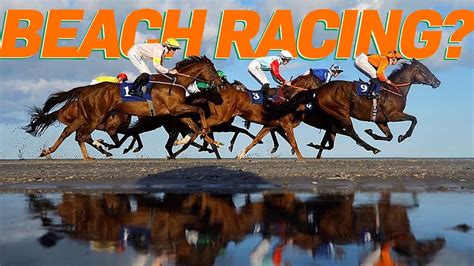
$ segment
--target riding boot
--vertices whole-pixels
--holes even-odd
[[[264,103],[269,100],[269,93],[270,85],[268,84],[263,84],[261,88],[263,99]]]
[[[379,86],[379,79],[377,78],[371,78],[369,82],[370,85],[368,91],[368,98],[372,99],[375,98],[375,91],[377,86]]]
[[[129,94],[132,95],[142,97],[143,91],[142,93],[141,87],[145,85],[149,82],[149,77],[151,76],[147,73],[141,73],[136,79],[132,85],[131,90],[130,88]]]

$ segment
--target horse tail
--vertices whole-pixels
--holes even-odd
[[[78,87],[73,89],[69,91],[61,91],[53,94],[49,96],[45,103],[44,103],[42,111],[45,113],[47,113],[53,108],[57,105],[63,102],[69,103],[70,102],[76,99],[82,91],[84,89],[88,87],[86,86],[82,86],[84,87]]]
[[[37,107],[33,107],[29,112],[31,117],[30,122],[27,126],[23,127],[25,131],[33,136],[41,136],[46,129],[55,122],[57,121],[58,117],[58,111],[49,114],[45,113],[42,109]]]

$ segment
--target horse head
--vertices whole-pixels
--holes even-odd
[[[223,80],[219,77],[212,61],[205,56],[200,57],[198,56],[192,56],[187,59],[181,61],[177,63],[175,68],[181,73],[187,74],[196,80],[201,80],[208,83],[213,87],[219,88],[223,86]]]
[[[419,61],[415,59],[411,59],[412,73],[412,82],[410,83],[416,84],[430,85],[433,88],[437,88],[439,87],[441,83],[437,78],[424,64]]]

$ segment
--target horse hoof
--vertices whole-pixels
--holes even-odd
[[[129,149],[124,149],[123,152],[123,154],[125,154],[129,152],[131,150]]]
[[[375,154],[377,154],[382,151],[378,149],[374,149],[373,152]]]
[[[293,149],[291,149],[292,156],[293,155],[295,154],[295,150]]]
[[[230,151],[228,152],[232,152],[233,150],[233,146],[229,146],[228,150]]]
[[[140,148],[135,148],[133,151],[133,153],[136,153],[140,151],[142,149]]]
[[[89,161],[95,160],[95,158],[91,157],[87,157],[85,158],[84,159],[84,160]]]
[[[50,150],[48,149],[43,149],[40,155],[40,157],[42,157],[46,156],[50,154]]]
[[[167,156],[166,159],[168,160],[172,160],[176,159],[176,157],[172,156]]]
[[[406,138],[402,135],[400,135],[398,138],[398,142],[400,143]]]
[[[111,157],[114,155],[110,153],[105,153],[105,156],[107,157]]]
[[[275,153],[276,152],[278,148],[274,148],[271,150],[271,154]]]
[[[374,132],[373,131],[372,129],[366,129],[365,132],[370,135]]]
[[[263,144],[264,142],[263,141],[259,141],[258,144]]]

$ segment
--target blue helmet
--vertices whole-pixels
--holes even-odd
[[[340,66],[336,64],[332,64],[329,69],[330,70],[336,72],[343,72],[343,70]]]

